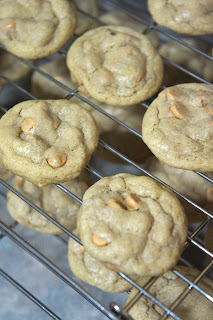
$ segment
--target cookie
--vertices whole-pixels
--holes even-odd
[[[127,27],[113,26],[106,26],[94,29],[87,32],[73,43],[68,52],[67,59],[67,64],[72,76],[72,80],[80,84],[79,90],[87,93],[99,101],[114,105],[133,105],[152,96],[159,88],[162,82],[163,72],[163,65],[160,57],[147,37]]]
[[[174,194],[166,188],[157,183],[149,177],[134,176],[129,174],[118,174],[114,176],[103,178],[96,183],[85,192],[83,199],[83,203],[79,212],[78,217],[77,226],[81,239],[86,251],[92,256],[102,262],[112,264],[119,270],[127,274],[133,274],[145,276],[153,276],[161,274],[175,265],[179,258],[186,240],[187,232],[187,220],[182,206]]]
[[[50,216],[69,230],[73,230],[76,226],[77,213],[80,206],[78,202],[54,185],[51,185],[41,188],[17,176],[14,180],[12,186],[23,195],[32,203],[36,205]],[[8,197],[7,208],[12,217],[19,223],[25,227],[44,233],[57,234],[64,232],[56,226],[12,192],[8,191]],[[78,197],[81,198],[88,187],[88,178],[85,172],[74,180],[64,183],[63,186]]]
[[[211,224],[208,229],[206,233],[204,241],[205,241],[205,246],[207,249],[208,250],[212,253],[213,253],[213,224]],[[213,210],[213,208],[211,208],[211,213]]]
[[[155,176],[179,192],[192,201],[199,205],[203,207],[206,203],[213,204],[213,185],[209,182],[194,172],[189,170],[179,169],[169,166],[161,162],[157,158],[153,157],[148,159],[147,171]],[[188,218],[191,223],[199,221],[204,219],[205,215],[187,202],[180,198],[180,200],[184,208]],[[212,172],[211,174],[207,174],[211,178],[213,178]]]
[[[77,11],[77,25],[74,33],[79,36],[83,34],[85,32],[98,26],[99,25],[96,21],[89,17],[85,14],[80,12],[81,11]],[[89,14],[94,17],[98,17],[99,10],[98,9],[97,1],[95,0],[86,0],[88,1],[82,0],[73,0],[74,4],[78,7],[76,8],[79,9]]]
[[[213,306],[211,302],[195,289],[193,289],[184,299],[174,311],[175,314],[182,319],[187,320],[208,320],[212,319],[213,310]],[[156,280],[149,290],[150,294],[156,299],[169,308],[176,298],[190,285],[172,272],[170,270]],[[134,306],[129,311],[129,315],[131,315],[134,320],[158,320],[164,312],[161,308],[149,299],[144,296],[142,296]],[[199,273],[199,270],[192,268],[180,266],[174,268],[185,277],[192,282]],[[209,277],[204,277],[197,285],[205,292],[212,296],[213,294],[213,282]],[[136,288],[133,288],[126,302],[127,303],[132,299],[137,292]],[[140,286],[143,286],[149,279],[140,278],[138,282]],[[172,320],[174,317],[168,317],[168,320]]]
[[[213,29],[213,20],[212,18],[213,4],[212,0],[198,0],[190,1],[178,0],[180,1],[172,0],[148,0],[148,7],[154,20],[159,24],[166,27],[171,29],[176,32],[184,34],[195,35],[200,35],[212,33]]]
[[[107,292],[111,292],[116,293],[124,292],[128,290],[133,286],[129,283],[124,279],[119,276],[114,267],[109,264],[104,264],[97,260],[92,257],[89,253],[85,251],[84,247],[71,238],[70,239],[68,245],[68,259],[70,268],[74,275],[85,282],[89,284],[97,287]],[[138,277],[136,276],[130,276],[135,281]],[[78,236],[78,232],[74,232],[74,234]]]
[[[0,120],[0,152],[2,152],[2,162],[5,168],[33,183],[42,186],[52,183],[58,183],[71,180],[77,177],[89,161],[98,144],[98,130],[95,121],[90,112],[67,100],[34,100],[32,101],[28,100],[18,104],[9,110]]]
[[[15,57],[5,51],[1,49],[0,50],[0,73],[7,77],[8,78],[13,81],[18,81],[29,73],[31,69],[25,64],[20,61]],[[5,80],[2,78],[0,78],[0,83],[5,83]]]
[[[40,99],[61,99],[66,97],[69,93],[68,91],[60,86],[38,72],[34,71],[32,76],[31,83],[31,91],[33,95]],[[71,89],[75,89],[76,85],[71,81],[70,77],[70,73],[66,65],[66,60],[64,57],[60,57],[45,63],[39,66],[39,68],[46,73],[51,76],[56,80],[62,83]]]
[[[184,169],[200,171],[205,172],[209,172],[213,171],[213,165],[212,161],[213,151],[212,147],[213,135],[213,107],[212,103],[213,93],[213,89],[211,85],[191,83],[192,84],[183,84],[167,88],[168,89],[162,91],[149,107],[144,116],[142,124],[142,132],[143,140],[158,159],[171,166]]]
[[[29,59],[35,59],[48,56],[56,52],[63,47],[73,34],[77,22],[76,17],[75,9],[71,1],[63,0],[45,0],[41,1],[33,0],[29,2],[25,2],[6,0],[1,0],[0,3],[1,10],[0,17],[0,42],[5,46],[7,50],[18,56]]]
[[[125,26],[131,28],[136,31],[140,33],[144,33],[144,32],[148,27],[148,25],[142,23],[142,22],[135,19],[131,16],[127,14],[124,12],[118,10],[114,10],[106,13],[100,16],[99,19],[103,22],[110,25]],[[155,30],[150,30],[146,35],[152,43],[155,48],[158,48],[160,42],[158,34]]]
[[[171,41],[162,45],[159,49],[159,53],[164,57],[174,62],[180,66],[195,74],[209,82],[213,82],[213,65],[211,61],[200,54],[194,51],[186,46],[181,44],[176,41]],[[169,65],[164,68],[165,72],[164,79],[163,83],[168,86],[185,82],[197,81],[189,75]],[[211,56],[211,49],[206,45],[200,42],[193,40],[189,40],[183,39],[186,43],[203,52]],[[175,76],[175,81],[173,80]]]
[[[0,162],[0,179],[6,180],[10,179],[13,175],[13,173],[5,169],[1,164]]]

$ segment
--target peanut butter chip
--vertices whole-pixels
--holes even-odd
[[[108,245],[108,241],[106,239],[102,238],[99,237],[94,234],[93,233],[92,239],[93,243],[97,246],[99,247],[103,247]]]
[[[15,30],[16,28],[16,24],[17,23],[13,22],[7,25],[6,26],[5,28],[9,30]]]
[[[61,167],[66,163],[67,159],[67,157],[65,153],[61,152],[54,152],[54,154],[50,156],[47,160],[48,164],[53,168],[56,168]]]
[[[166,95],[168,99],[174,100],[180,97],[181,95],[181,91],[176,88],[170,88],[172,89],[167,89],[166,91]]]
[[[126,195],[126,206],[129,211],[131,211],[138,210],[142,204],[142,202],[139,196],[135,194],[131,194],[133,193]]]
[[[85,251],[84,247],[77,242],[74,242],[72,247],[72,251],[77,254],[79,254],[77,253],[83,254]]]
[[[104,266],[108,269],[115,272],[118,272],[118,269],[113,265],[109,263],[104,263]]]
[[[24,179],[21,177],[19,177],[17,176],[14,181],[14,185],[19,185],[20,186],[24,184]]]
[[[213,188],[209,187],[206,189],[206,199],[208,203],[213,203]]]
[[[35,128],[35,123],[34,119],[29,117],[30,118],[27,118],[22,122],[21,127],[22,131],[26,133]]]
[[[107,205],[110,207],[119,209],[123,209],[122,205],[120,204],[121,203],[115,200],[114,200],[112,201]]]
[[[175,118],[180,119],[184,118],[183,117],[179,110],[178,109],[177,105],[172,105],[170,108],[170,110],[175,117]]]
[[[209,115],[213,115],[213,107],[210,105],[204,103],[203,106],[205,110]]]
[[[143,75],[142,71],[138,76],[136,80],[136,83],[140,82],[143,76]]]

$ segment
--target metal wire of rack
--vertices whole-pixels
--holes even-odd
[[[150,299],[164,311],[160,319],[164,319],[170,316],[178,320],[182,320],[174,312],[179,305],[192,290],[196,290],[207,299],[213,303],[213,297],[199,287],[199,282],[203,276],[205,276],[213,266],[213,253],[205,248],[200,235],[212,219],[213,214],[204,209],[177,191],[173,188],[151,174],[140,165],[135,162],[101,139],[99,143],[102,147],[110,151],[129,165],[137,169],[141,174],[147,175],[171,189],[178,196],[203,213],[204,219],[196,228],[189,231],[186,245],[182,256],[180,260],[183,265],[192,265],[190,261],[184,257],[184,253],[190,245],[198,254],[207,257],[205,265],[193,281],[189,280],[174,268],[173,272],[187,283],[187,287],[173,302],[169,307],[165,306],[148,291],[158,278],[151,278],[144,287],[141,287],[120,271],[119,275],[139,290],[129,303],[122,307],[117,303],[112,303],[108,306],[98,300],[87,290],[70,276],[65,273],[49,259],[13,230],[17,225],[17,223],[6,224],[0,220],[0,242],[6,236],[24,250],[36,259],[67,285],[75,290],[88,301],[110,319],[131,319],[128,312],[143,294]],[[109,9],[116,8],[125,12],[137,20],[147,25],[147,29],[143,32],[147,35],[150,31],[155,30],[160,34],[168,38],[176,41],[194,51],[209,60],[213,60],[211,56],[187,43],[175,34],[158,25],[151,20],[145,6],[142,6],[142,14],[126,1],[108,0]],[[73,90],[66,86],[43,71],[37,66],[21,58],[15,57],[33,69],[68,92],[64,99],[70,99],[74,96],[90,105],[105,116],[108,117],[140,139],[142,138],[141,134],[118,119],[109,114],[87,99],[82,96],[78,93],[78,87]],[[37,298],[4,270],[0,269],[0,275],[9,282],[25,295],[39,307],[48,315],[54,319],[62,319],[46,306],[44,302]],[[72,238],[81,243],[77,237],[42,210],[36,206],[4,180],[0,179],[0,184],[14,193],[62,230],[67,236]],[[37,99],[30,91],[19,84],[12,81],[0,73],[1,77],[26,99]],[[164,61],[198,81],[204,83],[211,84],[206,80],[168,59],[164,58]],[[59,188],[81,204],[82,200],[61,185],[57,183],[55,186]],[[85,168],[97,179],[101,179],[102,175],[98,170],[89,165]],[[213,184],[212,179],[200,172],[195,172],[199,175]],[[60,236],[53,236],[59,239],[65,245],[67,245],[67,240]],[[80,10],[79,11],[102,24],[98,19]],[[148,108],[149,100],[141,103],[143,107]],[[101,1],[99,4],[103,11],[108,10]],[[67,50],[62,50],[57,54],[65,56]],[[2,112],[8,111],[1,107]],[[139,6],[136,0],[134,5]],[[5,194],[0,193],[0,196],[5,196]],[[162,84],[161,89],[166,87]],[[0,45],[3,50],[6,50]]]

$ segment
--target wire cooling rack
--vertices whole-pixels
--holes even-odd
[[[74,289],[79,294],[110,319],[131,319],[128,312],[137,301],[143,295],[150,299],[162,309],[162,316],[158,319],[164,319],[170,316],[177,320],[181,320],[175,313],[177,308],[192,290],[196,290],[207,299],[213,303],[213,297],[199,287],[199,281],[205,275],[209,274],[213,265],[213,253],[205,248],[203,240],[203,234],[213,217],[213,214],[199,206],[195,203],[145,170],[143,166],[138,164],[101,139],[98,144],[106,149],[117,157],[122,159],[123,163],[128,165],[129,170],[137,170],[138,174],[144,174],[150,176],[155,180],[171,189],[178,196],[203,213],[203,221],[198,224],[194,227],[190,227],[188,233],[187,242],[180,260],[181,264],[189,266],[198,265],[192,260],[192,255],[198,257],[199,273],[193,281],[189,281],[185,276],[176,270],[172,270],[175,274],[186,282],[187,286],[183,291],[173,302],[168,308],[150,294],[149,290],[158,278],[151,278],[143,288],[139,286],[123,273],[119,273],[122,278],[131,283],[134,287],[138,289],[138,293],[124,306],[115,301],[113,297],[110,304],[105,301],[99,301],[89,285],[87,289],[70,275],[59,267],[40,250],[36,249],[30,242],[25,240],[20,234],[14,231],[17,226],[17,222],[7,223],[0,219],[0,244],[6,236],[40,263],[50,270],[53,274],[65,283],[65,285]],[[127,1],[108,0],[104,2],[99,2],[100,9],[103,13],[112,10],[121,10],[125,12],[147,26],[144,32],[146,34],[155,29],[158,32],[163,42],[173,40],[190,49],[196,52],[201,56],[209,60],[213,60],[211,56],[187,43],[176,34],[165,28],[160,26],[153,22],[147,10],[145,2],[135,1],[131,4]],[[88,104],[124,128],[138,139],[142,138],[141,134],[118,119],[109,114],[89,100],[83,97],[78,91],[78,86],[73,90],[40,69],[37,65],[23,59],[15,57],[39,73],[67,91],[66,99],[70,99],[74,96]],[[50,317],[54,319],[62,319],[50,308],[46,306],[44,301],[34,295],[19,282],[6,272],[7,270],[0,269],[0,275],[5,279],[39,307]],[[67,237],[59,236],[50,236],[60,240],[62,244],[66,247],[68,238],[71,237],[80,243],[80,240],[64,227],[31,202],[16,190],[8,183],[0,179],[3,190],[9,189],[32,207],[62,230]],[[20,96],[20,100],[37,99],[22,82],[15,83],[0,73],[0,77],[4,79],[11,88]],[[201,82],[210,84],[208,81],[170,60],[163,58],[166,64],[170,65],[186,74],[192,76],[192,82]],[[85,169],[97,180],[103,176],[95,166],[89,164]],[[83,201],[59,184],[54,185],[66,193],[76,201],[81,204]],[[210,36],[198,38],[211,45],[213,40]],[[199,175],[213,184],[212,179],[200,172],[195,172]],[[80,10],[78,10],[82,13],[103,25],[98,19]],[[141,107],[148,108],[151,99],[141,103]],[[57,54],[66,56],[67,49],[63,49]],[[0,197],[5,197],[5,192],[0,190]],[[7,111],[7,108],[1,107],[3,113]],[[163,83],[161,89],[166,87]],[[67,264],[66,257],[64,263]],[[67,304],[72,303],[67,300]],[[87,319],[91,319],[90,314]],[[193,254],[189,254],[192,250]]]

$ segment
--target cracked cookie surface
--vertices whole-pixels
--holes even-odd
[[[170,271],[159,277],[149,290],[150,294],[169,309],[172,304],[182,293],[189,285],[186,281],[182,280],[179,276]],[[212,317],[213,309],[212,302],[207,299],[194,288],[184,299],[179,306],[175,309],[174,313],[182,319],[189,320],[195,319],[198,320],[210,320]],[[150,299],[144,296],[128,311],[134,320],[158,320],[163,315],[164,311]],[[196,269],[182,266],[177,266],[175,269],[190,281],[194,280],[200,271]],[[205,276],[197,285],[205,292],[212,296],[213,294],[213,280]],[[149,278],[140,278],[137,283],[143,287],[148,282]],[[127,304],[134,296],[138,291],[134,288],[133,288],[125,304]],[[168,317],[169,320],[175,319],[172,317]]]
[[[29,200],[29,201],[37,206],[46,213],[69,230],[73,230],[76,226],[77,214],[80,204],[71,197],[54,185],[50,185],[42,188],[27,181],[22,178],[17,176],[14,180],[12,186]],[[13,218],[19,223],[25,227],[44,233],[55,234],[63,233],[63,231],[43,216],[24,201],[13,193],[14,192],[8,191],[8,197],[7,208]],[[74,180],[64,183],[63,186],[78,197],[81,198],[86,190],[89,186],[89,181],[86,172],[83,172]]]
[[[162,91],[156,99],[151,104],[144,116],[142,124],[142,132],[143,140],[158,159],[171,166],[184,169],[195,170],[205,172],[209,172],[213,171],[213,162],[212,164],[213,150],[212,144],[213,138],[213,88],[209,85],[192,83],[190,84],[183,84],[170,87]]]
[[[113,26],[106,26],[97,28],[87,32],[73,43],[68,52],[67,59],[67,64],[71,72],[72,80],[79,83],[79,91],[85,92],[100,101],[113,105],[132,105],[148,98],[154,94],[159,88],[162,82],[163,74],[163,64],[159,55],[156,51],[147,37],[127,27]]]
[[[150,11],[153,17],[156,22],[177,32],[185,34],[196,35],[200,35],[205,34],[212,33],[213,29],[213,17],[212,19],[213,4],[212,0],[195,0],[191,1],[179,0],[148,0],[148,6]]]
[[[74,104],[67,100],[49,100],[27,101],[20,103],[9,110],[0,120],[0,142],[1,160],[5,168],[33,183],[43,186],[52,183],[58,183],[68,181],[77,177],[89,161],[98,144],[98,130],[94,119],[90,113],[76,104]]]
[[[128,174],[120,174],[113,176],[104,178],[100,180],[87,190],[83,198],[83,203],[78,215],[77,226],[81,239],[86,251],[96,259],[113,265],[119,270],[127,274],[148,275],[157,275],[162,273],[171,268],[176,264],[182,251],[186,239],[187,231],[187,220],[182,206],[174,194],[148,177],[139,177]]]
[[[0,3],[1,10],[0,15],[0,42],[11,52],[23,58],[36,59],[50,55],[58,51],[70,38],[73,35],[76,24],[76,16],[75,9],[71,2],[66,0],[45,0],[39,1],[35,0],[27,1],[1,0]]]
[[[109,264],[104,264],[92,257],[89,253],[85,251],[84,247],[76,242],[74,239],[70,238],[68,245],[68,257],[69,265],[74,275],[85,282],[97,287],[105,291],[110,292],[118,293],[120,292],[124,292],[128,290],[132,287],[125,279],[121,278],[116,271],[116,268]],[[130,278],[136,280],[139,276],[133,276]],[[73,233],[78,236],[77,230]]]

